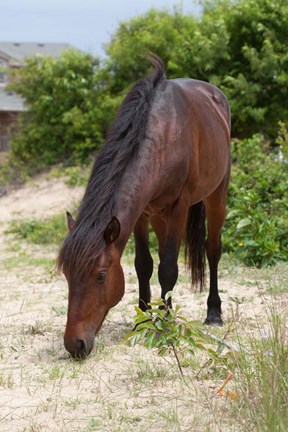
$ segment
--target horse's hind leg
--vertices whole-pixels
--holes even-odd
[[[206,251],[209,265],[210,275],[210,285],[209,294],[207,302],[208,309],[207,312],[207,317],[205,321],[206,324],[215,325],[222,325],[223,323],[221,315],[221,300],[218,291],[218,264],[221,257],[221,251],[222,247],[221,240],[221,230],[225,220],[226,204],[226,198],[228,181],[225,178],[215,192],[204,201],[206,211],[208,230],[208,235],[206,243]]]
[[[149,282],[153,272],[153,260],[150,253],[149,248],[149,222],[148,217],[142,214],[138,220],[134,228],[135,244],[136,253],[135,256],[135,267],[138,279],[139,285],[139,307],[144,311],[148,309],[148,303],[150,303],[151,297],[150,288],[150,284]]]

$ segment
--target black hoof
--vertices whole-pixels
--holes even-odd
[[[221,313],[219,311],[215,310],[210,310],[209,312],[208,310],[207,318],[206,318],[204,323],[205,325],[216,326],[223,326],[223,321],[221,317]]]
[[[216,326],[221,327],[224,325],[223,320],[221,318],[216,320],[214,319],[212,320],[207,317],[204,322],[205,325],[215,326],[216,328]]]

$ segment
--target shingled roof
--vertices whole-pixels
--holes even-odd
[[[63,43],[44,43],[22,42],[0,42],[0,56],[2,56],[8,61],[11,66],[23,66],[23,60],[25,57],[29,57],[37,55],[50,56],[57,58],[65,51],[73,47],[69,44]]]
[[[36,55],[40,55],[52,57],[56,59],[65,51],[73,47],[69,44],[63,43],[45,43],[23,42],[0,42],[0,58],[11,67],[20,67],[24,65],[24,59],[28,57],[32,57]],[[13,92],[5,90],[5,86],[0,86],[0,112],[3,111],[18,112],[26,110],[23,98]]]
[[[24,102],[24,99],[20,96],[10,91],[5,90],[5,88],[1,87],[0,88],[0,111],[19,112],[25,111],[26,109]]]

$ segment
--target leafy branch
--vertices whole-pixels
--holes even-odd
[[[135,307],[136,313],[134,320],[135,326],[132,332],[129,333],[126,338],[129,344],[133,347],[137,344],[141,344],[149,349],[153,348],[157,349],[158,355],[163,356],[169,352],[175,359],[177,366],[182,377],[184,376],[180,358],[180,353],[188,353],[193,356],[197,350],[202,350],[207,353],[211,361],[204,363],[209,364],[213,361],[223,362],[228,363],[228,359],[232,351],[237,352],[237,349],[225,341],[226,334],[223,340],[217,338],[206,331],[204,331],[202,325],[197,321],[188,321],[182,314],[178,304],[172,310],[167,303],[172,294],[170,291],[165,297],[165,300],[161,299],[157,299],[149,304],[150,309],[143,311],[138,307]],[[215,349],[211,344],[218,344]],[[223,351],[226,347],[226,352],[224,356]]]

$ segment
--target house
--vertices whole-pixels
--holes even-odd
[[[9,70],[24,67],[24,59],[36,55],[51,56],[57,59],[65,50],[70,49],[72,45],[60,43],[43,43],[9,42],[0,42],[0,152],[7,151],[9,139],[11,133],[15,127],[18,115],[26,109],[24,100],[18,95],[6,89],[9,78]]]

